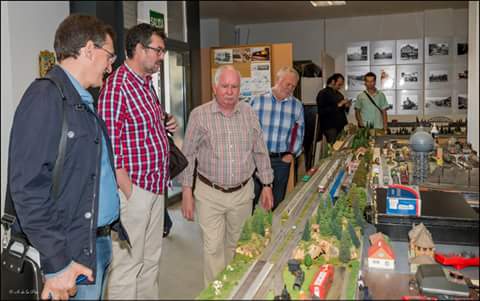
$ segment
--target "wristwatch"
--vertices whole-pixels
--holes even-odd
[[[262,183],[263,187],[268,187],[273,188],[273,183],[268,183],[270,184],[263,184]]]

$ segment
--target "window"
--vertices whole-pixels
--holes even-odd
[[[171,39],[180,41],[187,42],[186,25],[186,16],[185,1],[167,1],[167,20],[168,38]]]

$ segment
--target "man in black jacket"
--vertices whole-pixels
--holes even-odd
[[[127,234],[119,222],[119,204],[115,175],[113,171],[111,146],[105,126],[92,107],[93,99],[86,89],[101,86],[104,73],[112,71],[112,64],[115,59],[113,42],[115,34],[110,27],[94,17],[88,16],[71,15],[60,24],[55,34],[54,46],[58,63],[46,76],[57,83],[66,99],[63,104],[60,91],[51,80],[36,80],[26,90],[16,111],[12,127],[9,152],[9,187],[17,217],[11,231],[23,233],[31,244],[39,251],[42,269],[45,275],[45,282],[41,297],[66,300],[71,296],[81,299],[101,299],[103,279],[111,257],[110,229],[114,227],[122,238],[128,240]],[[58,153],[61,134],[66,136],[66,151],[58,183],[59,191],[57,199],[52,198],[53,171]],[[62,123],[65,115],[67,130],[62,133]]]
[[[325,135],[328,143],[334,143],[347,122],[346,114],[351,106],[351,102],[345,98],[339,91],[344,86],[344,79],[343,75],[339,73],[335,73],[327,79],[327,87],[319,91],[316,100],[317,104],[321,135]]]

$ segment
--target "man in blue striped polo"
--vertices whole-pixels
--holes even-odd
[[[276,74],[275,83],[270,92],[252,99],[250,103],[257,114],[263,131],[263,135],[269,152],[272,167],[274,171],[273,193],[274,197],[274,204],[272,209],[274,209],[283,201],[285,194],[289,176],[290,166],[294,159],[301,154],[304,134],[304,110],[301,101],[294,97],[293,94],[299,80],[299,76],[296,70],[291,67],[282,67]],[[262,184],[256,179],[255,188],[255,205],[258,201]]]

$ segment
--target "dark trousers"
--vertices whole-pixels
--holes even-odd
[[[334,128],[329,128],[324,131],[324,135],[326,136],[326,139],[328,143],[334,143],[336,141],[338,134],[339,136],[340,131],[338,129]]]
[[[283,162],[280,158],[270,158],[272,168],[274,173],[273,190],[274,204],[272,208],[273,211],[284,199],[290,171],[290,163]],[[254,204],[253,209],[254,209],[259,200],[261,191],[263,187],[260,181],[255,176],[255,193]]]

